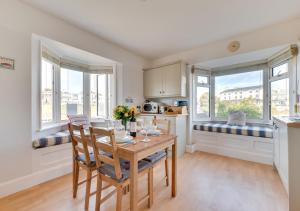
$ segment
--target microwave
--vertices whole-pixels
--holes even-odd
[[[142,106],[142,112],[145,113],[158,113],[158,103],[154,102],[145,102]]]

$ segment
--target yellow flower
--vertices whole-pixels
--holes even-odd
[[[124,116],[127,117],[128,117],[128,113],[125,113]]]

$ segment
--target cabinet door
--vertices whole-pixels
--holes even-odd
[[[280,167],[280,162],[279,164],[280,157],[279,159],[280,153],[280,147],[279,143],[280,145],[279,138],[279,128],[275,123],[273,132],[274,134],[273,133],[274,149],[274,163],[277,169],[281,168]]]
[[[155,68],[157,69],[148,70],[144,71],[143,75],[144,77],[144,96],[147,97],[160,97],[162,94],[162,72],[161,68]]]
[[[179,63],[171,65],[170,65],[163,67],[163,96],[181,96],[181,88],[182,90],[181,83],[182,76],[181,73],[181,64]]]
[[[284,179],[286,184],[288,183],[288,139],[287,126],[283,126],[279,128],[279,137],[280,145],[279,143],[280,149],[280,158],[279,156],[280,162],[279,160],[280,164],[281,173],[284,178],[282,179]]]

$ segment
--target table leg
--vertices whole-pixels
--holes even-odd
[[[137,195],[138,187],[138,161],[136,155],[132,155],[130,161],[130,211],[137,211],[138,209],[137,205],[138,203],[138,193]]]
[[[176,197],[177,191],[177,138],[174,139],[174,144],[172,146],[172,197]]]

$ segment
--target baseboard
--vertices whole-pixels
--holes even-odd
[[[196,149],[196,145],[194,144],[188,144],[190,145],[186,145],[186,152],[190,153],[194,153]]]
[[[38,171],[31,174],[5,182],[1,183],[0,186],[0,198],[4,197],[17,192],[31,187],[42,183],[53,179],[67,174],[71,172],[72,170],[72,164],[71,162],[67,162],[57,166],[50,168]]]
[[[200,143],[197,143],[195,148],[197,151],[201,151],[216,154],[226,156],[243,160],[255,162],[270,165],[272,165],[273,161],[273,160],[272,156],[269,156],[257,153],[246,151],[240,150],[224,147],[216,146],[212,145],[208,145]]]

